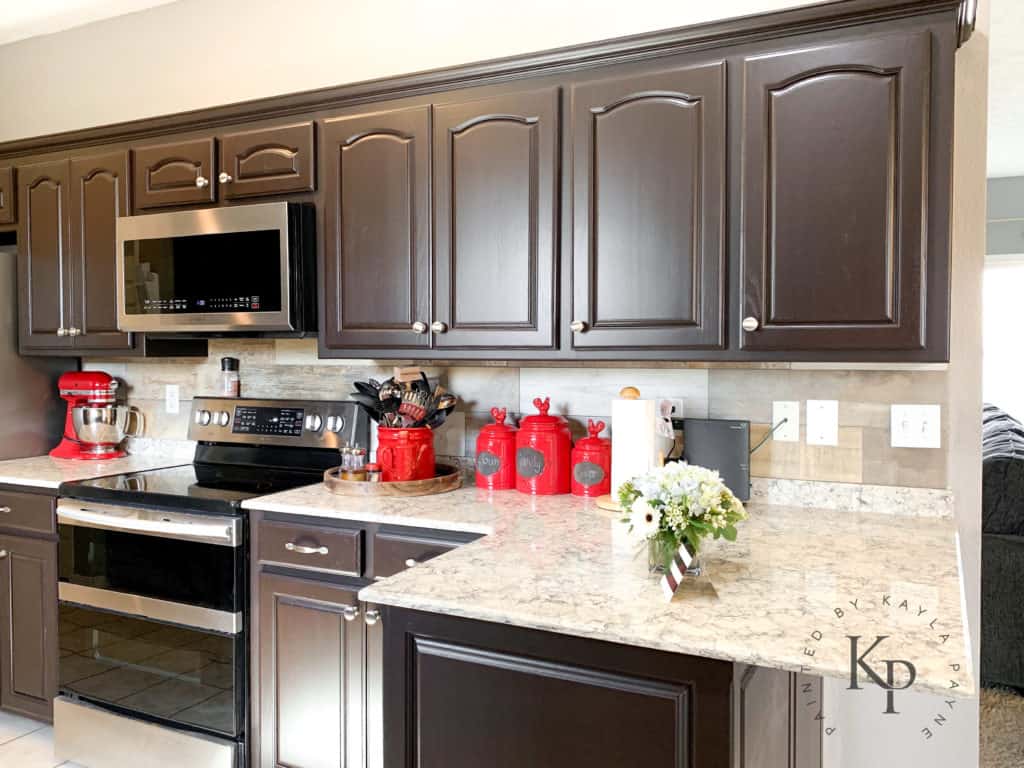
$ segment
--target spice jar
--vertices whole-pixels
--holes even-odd
[[[475,478],[476,486],[493,490],[503,490],[516,488],[515,454],[516,450],[516,428],[505,423],[507,410],[503,408],[492,408],[490,412],[495,421],[482,428],[476,442],[476,473]]]
[[[222,379],[222,386],[221,393],[223,397],[240,397],[240,389],[239,359],[231,357],[224,357],[221,359]]]
[[[571,435],[569,427],[564,418],[548,414],[550,403],[550,398],[535,398],[533,403],[540,413],[522,418],[516,438],[516,465],[517,475],[516,488],[521,492],[536,495],[566,494],[570,492],[570,465]]]
[[[603,421],[588,420],[588,436],[579,440],[572,451],[572,482],[571,487],[573,495],[587,497],[597,497],[609,494],[611,489],[610,471],[611,467],[611,440],[599,436],[606,426]]]
[[[370,482],[381,482],[381,469],[379,464],[375,463],[368,463],[366,466],[366,480]]]

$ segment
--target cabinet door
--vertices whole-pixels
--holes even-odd
[[[864,350],[921,349],[924,344],[926,242],[923,238],[928,203],[926,191],[929,113],[930,47],[928,32],[861,40],[749,58],[744,62],[742,279],[744,323],[757,329],[742,332],[741,347],[750,350]]]
[[[12,167],[7,166],[5,167],[0,167],[0,225],[14,224],[16,217],[15,191],[14,180],[14,171]]]
[[[822,678],[780,670],[738,664],[734,683],[734,742],[738,768],[821,768],[823,756]]]
[[[87,352],[93,350],[130,350],[133,345],[132,335],[118,331],[116,289],[116,220],[128,212],[128,155],[125,150],[71,161],[70,175],[71,197],[71,217],[70,224],[72,305],[71,310],[72,326],[80,330],[73,343],[77,351]]]
[[[334,349],[422,349],[430,346],[430,312],[429,127],[430,107],[424,106],[326,120],[322,131],[321,152],[325,189],[324,309],[321,327],[325,346]]]
[[[70,327],[68,242],[69,166],[66,160],[18,167],[20,205],[18,242],[19,316],[19,337],[22,350],[42,350],[71,348],[74,339],[66,331]]]
[[[133,148],[134,171],[133,186],[133,202],[135,211],[166,206],[211,203],[215,201],[214,166],[215,141],[212,137],[202,139]]]
[[[312,121],[293,125],[225,134],[220,138],[218,182],[222,190],[223,199],[230,200],[255,196],[314,191],[314,130]]]
[[[723,346],[723,299],[725,159],[725,63],[713,63],[614,80],[605,80],[573,86],[571,100],[573,155],[573,348],[600,350],[643,348],[685,349]]]
[[[435,106],[434,130],[435,270],[435,346],[441,348],[553,348],[555,344],[555,293],[558,187],[558,88],[544,90],[470,102]]]
[[[0,537],[0,680],[0,707],[37,718],[50,719],[52,715],[52,700],[57,691],[58,638],[57,633],[57,544],[52,541],[14,537]]]
[[[363,757],[364,623],[361,617],[345,620],[346,608],[350,616],[357,605],[356,588],[263,573],[259,579],[259,627],[258,672],[260,683],[258,765],[262,768],[361,768]]]

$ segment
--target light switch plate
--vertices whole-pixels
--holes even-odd
[[[167,414],[178,414],[180,410],[180,386],[175,384],[169,384],[165,386],[165,410]]]
[[[936,404],[892,404],[891,409],[890,442],[892,447],[917,448],[941,448],[941,407]]]
[[[807,400],[806,405],[807,417],[807,444],[811,445],[832,446],[838,445],[838,400]]]
[[[785,418],[785,423],[778,427],[772,435],[772,440],[783,442],[799,442],[800,432],[800,401],[772,401],[772,428],[781,423]]]

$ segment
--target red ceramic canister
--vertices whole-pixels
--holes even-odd
[[[505,423],[507,410],[503,408],[492,408],[490,412],[495,421],[482,428],[476,442],[476,483],[478,487],[494,490],[512,489],[516,487],[516,475],[515,458],[517,429]]]
[[[611,439],[598,437],[607,425],[602,421],[588,420],[588,436],[579,440],[572,451],[572,482],[571,487],[573,495],[587,497],[597,497],[609,494],[611,486],[610,474],[611,464]]]
[[[568,424],[564,418],[547,414],[550,407],[549,398],[532,400],[539,413],[522,418],[516,438],[516,467],[517,475],[516,488],[521,492],[536,495],[566,494],[570,492],[570,464],[571,436]]]
[[[381,470],[381,478],[383,482],[420,480],[433,478],[436,472],[434,447],[432,430],[426,427],[410,428],[393,428],[379,427],[378,434],[377,462]]]

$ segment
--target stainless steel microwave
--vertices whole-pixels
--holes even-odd
[[[121,331],[186,334],[238,334],[301,335],[316,331],[315,246],[315,213],[312,204],[278,202],[120,217],[117,222],[117,280],[118,324]]]

